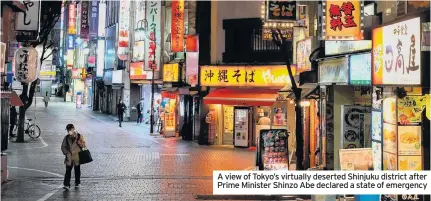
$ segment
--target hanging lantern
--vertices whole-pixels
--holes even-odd
[[[26,47],[22,48],[19,48],[15,53],[15,77],[17,81],[24,83],[28,83],[32,82],[38,78],[39,70],[39,66],[40,67],[38,58],[38,53],[36,49],[31,47]]]

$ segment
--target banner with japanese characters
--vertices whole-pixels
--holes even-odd
[[[278,87],[282,88],[287,86],[291,86],[289,75],[286,66],[282,65],[278,66],[204,66],[200,67],[200,82],[201,86],[234,87],[242,86],[253,87]]]
[[[297,8],[296,1],[267,1],[266,4],[266,18],[268,21],[275,20],[279,21],[280,20],[296,20],[297,16],[296,11]]]
[[[39,27],[39,23],[41,14],[40,10],[41,2],[36,0],[37,1],[19,1],[24,4],[25,8],[25,12],[17,12],[16,23],[16,28],[15,26],[16,33],[16,37],[17,41],[22,42],[20,41],[36,40],[38,35]]]
[[[372,81],[374,85],[421,85],[421,69],[420,38],[421,34],[420,29],[421,24],[419,17],[411,19],[374,29],[373,28],[372,35],[373,45],[372,54]]]
[[[68,34],[75,34],[77,33],[76,26],[76,12],[77,12],[76,8],[76,4],[72,2],[69,6],[68,15]]]
[[[121,0],[120,2],[120,6],[119,27],[119,35],[118,39],[117,50],[118,58],[121,60],[127,60],[128,56],[129,48],[129,37],[130,17],[130,4],[131,2],[127,0]]]
[[[89,36],[92,38],[97,38],[98,34],[98,19],[99,11],[98,13],[99,5],[97,0],[92,0],[91,2],[89,22]]]
[[[15,53],[15,77],[18,82],[27,83],[27,84],[34,81],[38,78],[39,72],[39,57],[38,53],[36,49],[31,47],[26,47],[22,48],[19,48]]]
[[[149,37],[146,41],[145,58],[145,66],[144,70],[153,70],[158,71],[160,70],[161,48],[161,5],[162,1],[147,1],[146,10],[146,18],[148,23],[148,27]]]
[[[327,18],[323,18],[322,26],[322,40],[362,40],[363,36],[362,31],[363,23],[361,20],[362,15],[363,2],[358,0],[348,1],[349,0],[341,1],[331,1],[326,1],[322,4],[323,8],[323,14]]]
[[[88,15],[89,5],[89,1],[82,1],[81,4],[81,13],[80,20],[81,18],[80,29],[80,34],[81,38],[88,38],[89,32],[89,22]]]
[[[172,3],[172,13],[171,18],[172,16],[171,27],[171,52],[183,52],[184,50],[184,0],[173,0]]]

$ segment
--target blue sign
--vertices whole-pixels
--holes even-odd
[[[67,48],[70,49],[74,49],[75,45],[74,35],[68,35],[67,38]]]
[[[91,8],[90,13],[89,20],[90,18],[89,27],[89,34],[91,38],[97,38],[98,34],[98,8],[98,1],[96,0],[92,0],[90,8]]]

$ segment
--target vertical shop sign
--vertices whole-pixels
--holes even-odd
[[[75,42],[74,35],[68,35],[67,38],[67,49],[72,49],[73,51],[75,44]]]
[[[159,71],[160,65],[160,56],[161,54],[160,47],[157,46],[162,43],[161,42],[161,1],[148,1],[146,8],[146,18],[148,22],[149,38],[148,42],[146,44],[146,50],[145,55],[146,59],[145,66],[145,70],[150,70],[154,69],[155,71]]]
[[[312,45],[311,43],[311,39],[309,38],[297,42],[297,52],[296,50],[297,58],[296,60],[297,64],[297,71],[299,72],[310,71],[311,69],[311,63],[309,59],[311,52]]]
[[[171,51],[174,52],[183,52],[184,50],[184,0],[173,0],[172,3],[172,13],[171,18],[172,16],[171,27]]]
[[[16,71],[15,77],[18,82],[27,83],[27,84],[37,79],[39,72],[38,57],[38,53],[36,49],[31,47],[27,47],[23,48],[19,48],[16,52],[15,55],[15,73]]]
[[[89,18],[88,20],[89,1],[82,1],[81,4],[81,14],[80,19],[81,17],[80,30],[80,34],[81,38],[88,38],[89,30]]]
[[[121,0],[120,2],[120,6],[119,27],[119,37],[117,46],[118,46],[117,52],[119,60],[127,60],[129,47],[129,35],[130,15],[130,4],[131,2],[127,0]]]
[[[104,70],[105,54],[105,41],[103,40],[98,40],[97,43],[97,47],[96,70],[96,77],[101,78],[99,77],[103,77]]]
[[[267,1],[266,12],[266,16],[267,20],[296,20],[296,1]]]
[[[422,34],[421,47],[421,51],[430,51],[431,48],[430,39],[431,23],[429,22],[425,23],[422,23]]]
[[[18,12],[17,14],[16,25],[15,29],[17,32],[16,38],[18,41],[35,40],[37,39],[39,27],[40,15],[40,6],[41,2],[39,1],[22,1],[25,7],[25,11],[23,12]]]
[[[164,64],[163,73],[163,81],[166,82],[178,82],[179,76],[179,64],[177,63],[175,64]]]
[[[362,31],[363,23],[361,19],[363,7],[363,2],[358,0],[350,1],[331,1],[333,0],[323,3],[323,15],[327,17],[323,19],[322,26],[322,40],[359,40],[363,39],[363,29]]]
[[[186,55],[186,75],[187,83],[194,87],[197,85],[198,79],[198,67],[199,67],[198,63],[199,53],[195,52],[188,52]]]
[[[145,26],[145,14],[146,2],[144,1],[139,1],[137,2],[136,3],[135,15],[134,28],[134,38],[133,51],[133,55],[132,60],[135,61],[144,61],[145,59],[145,48],[146,34],[144,31],[146,27]]]
[[[372,79],[374,85],[417,85],[421,84],[421,66],[420,41],[420,17],[411,19],[393,24],[373,29],[372,34],[373,47],[372,52]]]
[[[106,14],[106,3],[104,3],[100,2],[98,12],[99,10],[98,17],[98,36],[101,37],[105,37],[105,32]]]
[[[75,3],[71,3],[69,6],[68,21],[68,34],[76,34],[76,5]]]
[[[98,34],[98,15],[99,13],[98,8],[99,10],[98,5],[99,5],[97,0],[92,0],[91,3],[90,17],[89,28],[89,36],[92,38],[97,38]]]

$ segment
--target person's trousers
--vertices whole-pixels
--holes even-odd
[[[10,125],[9,132],[9,136],[13,136],[13,132],[15,125],[15,123],[11,124]]]
[[[137,123],[140,123],[138,124],[142,123],[142,114],[138,114]]]
[[[118,116],[119,122],[120,127],[121,125],[121,124],[123,120],[123,113],[120,114],[119,112]]]
[[[48,106],[48,102],[45,102],[45,107],[47,107]]]
[[[72,167],[74,167],[75,179],[75,184],[80,184],[80,179],[81,173],[79,164],[78,166],[73,166],[75,165],[67,166],[66,164],[66,171],[64,181],[64,186],[70,186],[70,182],[71,178]]]

